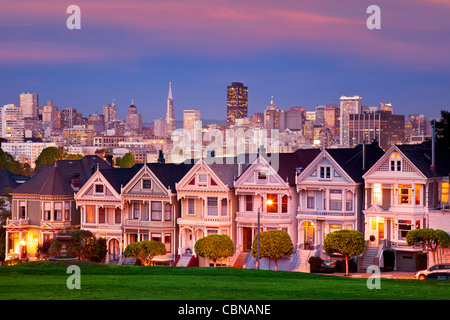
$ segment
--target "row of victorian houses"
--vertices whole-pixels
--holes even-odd
[[[234,158],[212,157],[180,164],[166,163],[161,157],[157,163],[138,164],[128,169],[115,168],[96,156],[87,156],[80,160],[60,160],[51,165],[44,165],[35,176],[12,190],[12,216],[6,223],[6,256],[34,259],[37,243],[48,240],[61,230],[79,227],[107,240],[108,252],[106,260],[110,262],[121,261],[123,251],[129,243],[144,240],[156,240],[166,244],[167,254],[153,259],[159,264],[186,266],[195,256],[194,244],[199,239],[211,234],[228,234],[235,244],[235,256],[222,261],[223,265],[252,268],[256,262],[250,253],[252,241],[256,234],[259,214],[261,231],[284,230],[291,236],[296,252],[278,263],[280,270],[308,270],[308,258],[312,256],[327,258],[323,250],[323,241],[327,233],[344,229],[358,230],[364,233],[368,245],[365,253],[360,257],[361,263],[382,265],[382,251],[388,247],[396,251],[396,269],[413,271],[415,267],[414,256],[420,249],[407,245],[405,237],[409,230],[420,228],[436,228],[450,232],[449,189],[450,155],[437,146],[427,142],[419,145],[395,145],[385,152],[375,142],[348,149],[300,149],[293,153],[244,155]],[[263,259],[261,268],[272,268],[270,261]],[[199,265],[207,265],[208,261],[201,259]],[[443,258],[450,260],[447,250]]]

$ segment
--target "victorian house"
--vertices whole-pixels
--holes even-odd
[[[236,250],[238,255],[233,266],[251,268],[255,266],[255,260],[250,254],[253,240],[257,234],[258,228],[258,215],[259,219],[260,231],[282,230],[288,233],[295,247],[298,237],[296,216],[298,204],[298,196],[296,190],[296,172],[308,166],[321,151],[318,149],[302,149],[292,153],[285,153],[265,155],[260,155],[235,182],[235,190],[238,200],[238,210],[236,216]],[[279,270],[291,270],[291,256],[278,261]],[[263,258],[261,262],[261,268],[270,270],[270,260]]]
[[[385,152],[375,143],[360,145],[354,148],[323,149],[317,157],[305,168],[297,171],[296,180],[296,185],[299,199],[298,200],[299,205],[297,209],[298,233],[298,244],[301,266],[305,266],[310,256],[320,256],[324,259],[328,259],[323,249],[323,242],[326,234],[339,230],[345,229],[363,231],[364,220],[362,215],[364,195],[364,182],[362,176],[368,168],[374,164]]]
[[[176,265],[186,265],[195,253],[194,245],[197,240],[211,234],[226,234],[235,242],[236,237],[235,222],[235,214],[237,210],[237,203],[234,191],[234,180],[237,179],[244,169],[244,164],[237,163],[237,158],[224,158],[219,157],[198,160],[188,173],[176,183],[176,187],[177,197],[181,203],[181,216],[178,220],[179,238],[178,247],[181,258]],[[200,266],[209,263],[201,259]],[[219,261],[220,264],[226,264],[228,261]]]
[[[13,257],[34,260],[38,243],[51,240],[58,232],[80,226],[80,213],[76,206],[74,195],[80,188],[98,168],[106,168],[110,167],[107,163],[97,156],[87,156],[79,160],[60,160],[50,165],[43,165],[33,177],[17,187],[10,194],[12,198],[12,217],[6,221],[6,259],[15,258]]]
[[[418,145],[393,145],[377,163],[364,174],[366,195],[365,214],[365,236],[370,247],[374,248],[375,256],[374,263],[383,267],[382,253],[383,249],[393,249],[395,253],[395,269],[399,271],[415,271],[415,254],[423,249],[416,247],[408,246],[406,240],[407,233],[411,230],[422,228],[428,228],[441,229],[447,232],[450,231],[448,203],[448,182],[450,170],[450,155],[448,151],[438,145],[434,146],[429,141]],[[447,260],[450,258],[447,250]]]

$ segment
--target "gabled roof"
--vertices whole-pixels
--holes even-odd
[[[355,183],[360,183],[364,182],[363,175],[370,168],[384,155],[384,151],[376,144],[365,144],[365,170],[363,170],[363,146],[359,145],[353,148],[348,148],[326,149],[327,152],[338,164],[352,179]]]
[[[107,168],[111,167],[103,160],[97,156],[86,156],[81,159],[73,160],[59,160],[52,164],[48,165],[42,165],[37,173],[29,180],[15,188],[11,194],[24,194],[47,195],[74,195],[74,190],[71,185],[71,181],[75,173],[79,179],[79,186],[81,187],[97,169]]]
[[[450,151],[446,148],[442,146],[437,141],[435,144],[435,156],[436,174],[431,170],[432,156],[432,146],[431,141],[427,141],[420,144],[410,145],[395,145],[425,176],[429,178],[436,177],[445,176],[450,174]]]

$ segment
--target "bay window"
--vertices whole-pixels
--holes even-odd
[[[207,212],[208,216],[218,216],[218,198],[216,197],[208,197],[207,200]]]
[[[95,218],[95,206],[93,205],[87,205],[86,208],[86,223],[95,223],[96,219]]]
[[[338,211],[342,211],[342,190],[330,190],[330,210]]]
[[[157,201],[157,202],[152,201],[151,204],[151,220],[154,221],[161,221],[162,219],[162,202]]]
[[[271,205],[267,204],[267,212],[273,213],[277,213],[278,211],[278,195],[276,194],[267,194],[267,201],[271,201]]]

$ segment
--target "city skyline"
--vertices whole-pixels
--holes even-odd
[[[48,0],[36,4],[31,1],[0,4],[2,33],[0,55],[0,71],[3,75],[0,88],[0,105],[12,103],[19,106],[19,95],[24,92],[38,92],[41,106],[50,99],[60,108],[74,107],[84,115],[102,111],[102,105],[115,101],[119,119],[124,117],[133,98],[146,123],[165,116],[168,83],[172,82],[176,120],[181,121],[183,109],[199,109],[204,119],[226,120],[226,86],[233,82],[243,82],[248,88],[248,115],[262,111],[273,95],[276,104],[282,109],[300,106],[312,111],[316,105],[337,104],[342,95],[361,95],[363,105],[377,106],[381,103],[392,103],[396,114],[425,114],[428,118],[439,117],[441,109],[448,109],[450,57],[446,54],[449,45],[440,40],[448,38],[450,27],[445,11],[450,5],[443,1],[431,0],[399,1],[395,3],[377,1],[382,11],[381,30],[369,30],[366,26],[368,4],[345,0],[337,4],[330,1],[312,3],[304,1],[226,2],[174,1],[169,4],[162,1],[96,2],[78,1],[81,12],[81,30],[69,30],[66,26],[68,4]],[[232,38],[239,30],[241,39]]]

